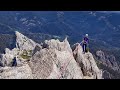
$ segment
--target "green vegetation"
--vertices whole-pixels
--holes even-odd
[[[32,53],[32,50],[27,51],[30,53]]]
[[[27,59],[27,60],[31,58],[31,56],[28,56],[28,53],[25,49],[21,55],[20,55],[23,59]],[[28,51],[31,52],[33,50]]]
[[[27,60],[31,58],[32,57],[27,55],[21,54],[21,56],[23,59],[27,59]]]

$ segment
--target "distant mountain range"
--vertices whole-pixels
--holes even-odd
[[[104,41],[104,42],[116,47],[119,47],[120,41],[119,42],[120,27],[119,22],[120,24],[119,18],[120,20],[120,13],[108,13],[102,12],[82,11],[68,11],[64,12],[50,11],[42,11],[38,12],[32,11],[7,11],[9,12],[2,11],[0,13],[0,33],[3,34],[9,34],[13,33],[13,31],[17,30],[23,33],[42,33],[47,34],[60,36],[64,36],[69,35],[73,42],[81,41],[81,37],[83,37],[85,33],[88,33],[91,39]]]

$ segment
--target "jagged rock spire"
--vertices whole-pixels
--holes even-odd
[[[34,41],[28,38],[22,34],[17,31],[15,31],[16,39],[16,47],[20,49],[21,50],[33,50],[35,48],[36,44]]]
[[[45,41],[43,44],[42,48],[38,48],[40,45],[36,43],[32,40],[28,38],[22,34],[17,31],[15,32],[16,36],[16,44],[17,48],[15,48],[12,50],[6,49],[6,53],[2,55],[4,56],[1,61],[8,61],[11,59],[16,56],[21,57],[21,56],[22,50],[31,50],[34,52],[33,56],[30,57],[30,61],[25,63],[25,62],[19,67],[15,67],[13,68],[9,66],[6,66],[2,68],[3,72],[0,73],[0,78],[3,79],[11,78],[15,78],[19,79],[24,78],[44,79],[102,79],[102,71],[98,68],[96,63],[91,53],[89,52],[85,54],[82,53],[82,48],[79,44],[75,44],[74,48],[71,49],[70,45],[66,37],[65,40],[61,42],[57,39],[58,40],[53,39],[49,40],[45,40]],[[13,55],[13,57],[11,58],[10,59],[9,55]],[[21,58],[16,58],[19,59],[17,60],[22,62],[23,61],[19,60]],[[14,73],[14,77],[13,75]],[[10,72],[7,72],[8,71]],[[17,72],[19,73],[16,73]]]
[[[90,52],[83,54],[82,51],[82,46],[81,48],[80,44],[75,44],[75,46],[73,46],[74,48],[73,54],[77,63],[78,63],[81,68],[83,73],[85,77],[88,76],[86,77],[90,77],[94,79],[102,79],[102,71],[98,68],[96,63],[94,59],[92,54]]]

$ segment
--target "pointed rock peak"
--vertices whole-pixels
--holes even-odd
[[[68,41],[68,38],[66,37],[63,42],[67,45],[71,46],[70,45]]]
[[[82,52],[82,48],[79,43],[75,43],[77,44],[74,44],[72,48],[73,50],[73,55],[76,61],[79,65],[81,68],[84,75],[84,76],[88,76],[94,79],[98,78],[96,79],[102,79],[102,71],[98,68],[94,58],[93,59],[93,55],[89,52],[88,52],[84,54]]]
[[[16,37],[16,47],[20,49],[21,50],[33,50],[35,48],[36,44],[35,42],[22,34],[17,31],[15,31]]]
[[[15,34],[17,39],[25,40],[24,39],[29,39],[29,38],[24,35],[21,33],[17,31],[15,31]],[[30,40],[32,40],[30,39]]]
[[[80,44],[78,43],[74,44],[72,47],[72,51],[74,51],[75,49],[79,50],[76,48],[80,47]]]
[[[64,41],[68,41],[68,37],[66,36],[64,40]]]
[[[59,51],[65,51],[66,50],[70,52],[71,54],[72,52],[72,51],[69,43],[67,39],[67,37],[64,41],[63,39],[63,42],[61,42],[57,39],[58,40],[53,39],[49,40],[45,40],[44,44],[43,45],[44,49],[45,48],[57,49]]]
[[[15,35],[17,36],[21,34],[22,33],[20,33],[17,31],[15,31]]]
[[[23,39],[23,37],[26,38],[28,38],[21,33],[17,31],[15,31],[16,38],[17,38],[21,39],[19,38]]]
[[[66,37],[63,42],[64,42],[64,44],[65,48],[69,50],[70,53],[72,53],[72,49],[71,48],[68,40],[67,37]]]
[[[68,42],[68,37],[70,37],[66,35],[65,40],[64,38],[64,42]]]

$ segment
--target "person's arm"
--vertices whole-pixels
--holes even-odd
[[[84,41],[84,37],[83,39],[80,44],[81,45]]]

